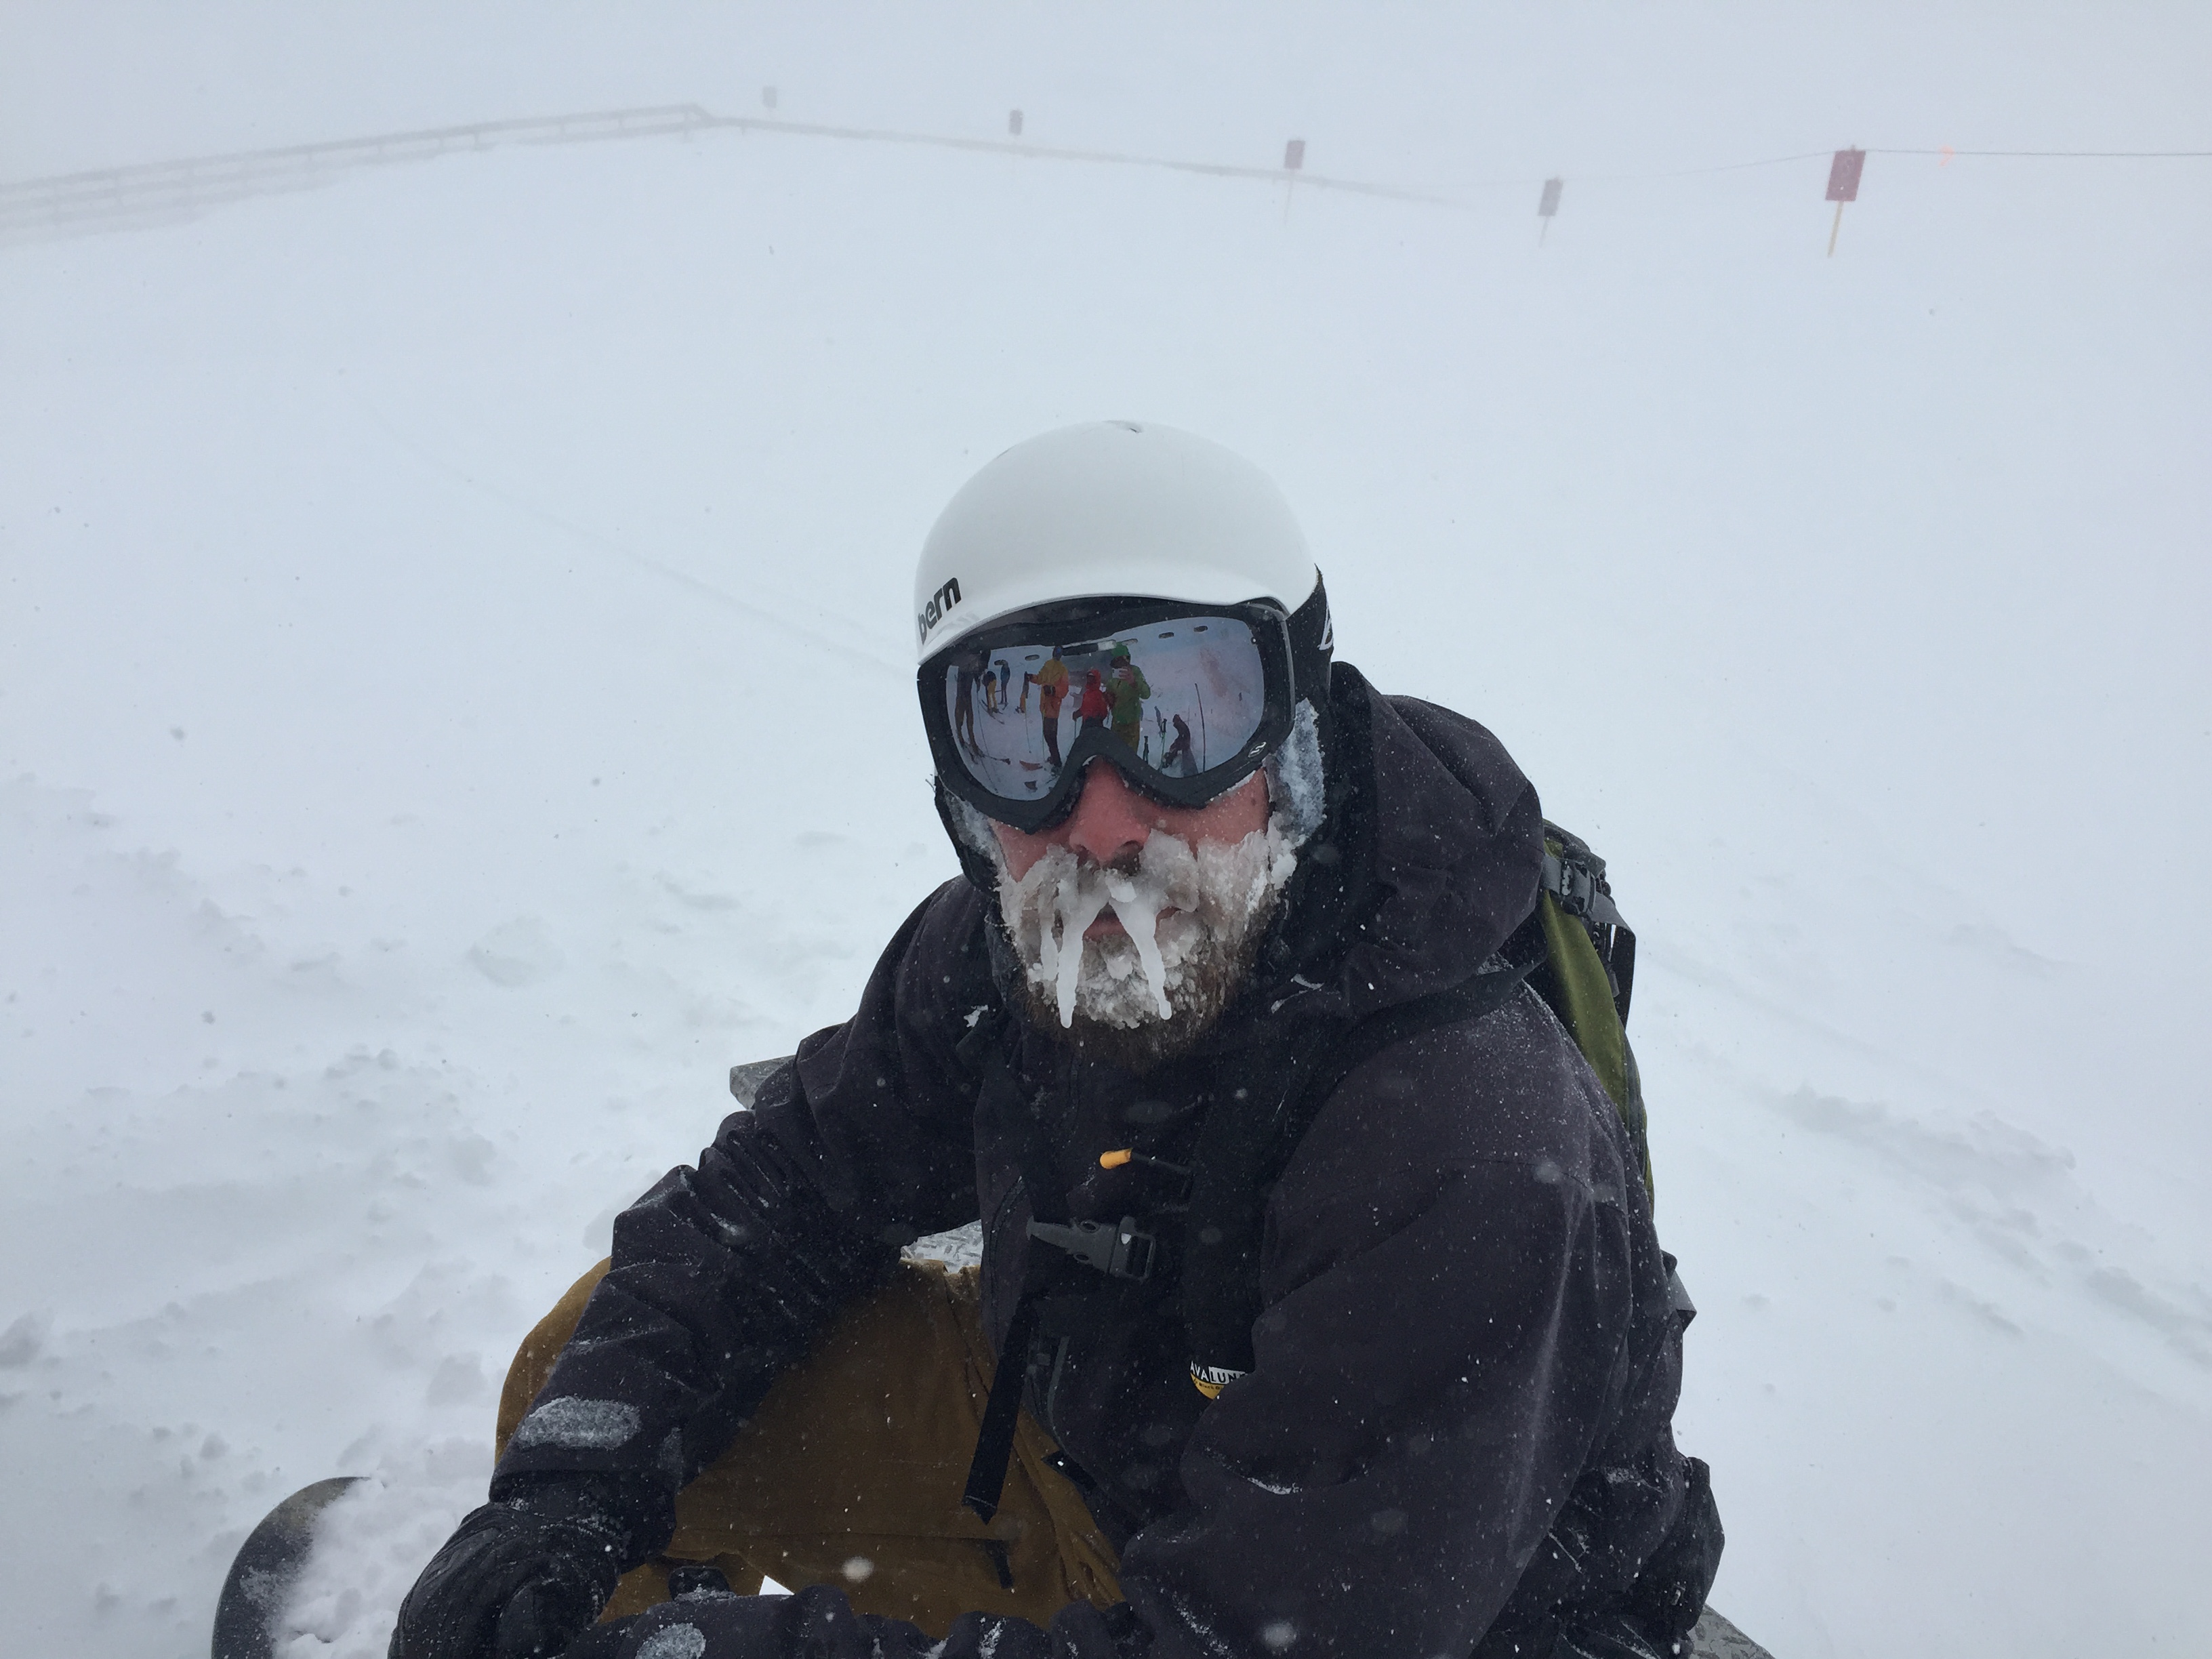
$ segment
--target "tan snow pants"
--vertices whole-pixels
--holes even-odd
[[[681,1562],[714,1562],[740,1594],[757,1592],[763,1574],[790,1589],[824,1582],[844,1588],[856,1610],[909,1620],[937,1638],[966,1610],[1017,1614],[1043,1625],[1066,1602],[1085,1598],[1103,1607],[1119,1601],[1116,1557],[1072,1486],[1044,1463],[1054,1444],[1024,1413],[1000,1510],[987,1527],[960,1503],[994,1365],[981,1327],[977,1272],[948,1273],[942,1264],[905,1262],[887,1288],[841,1316],[804,1360],[780,1378],[726,1452],[679,1494],[675,1532],[662,1557],[625,1575],[602,1618],[623,1617],[667,1598],[667,1568]],[[551,1370],[609,1264],[603,1261],[581,1278],[523,1341],[501,1391],[495,1442],[501,1453]]]

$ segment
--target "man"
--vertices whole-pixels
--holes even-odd
[[[1111,719],[1115,735],[1128,749],[1139,750],[1144,700],[1153,696],[1150,684],[1133,661],[1127,644],[1117,645],[1112,655],[1106,689],[1111,706]]]
[[[1681,1333],[1632,1138],[1589,1062],[1527,982],[1545,836],[1534,791],[1486,730],[1431,704],[1382,696],[1333,653],[1326,594],[1285,502],[1248,463],[1168,428],[1112,422],[1050,434],[1002,454],[955,496],[924,546],[918,591],[963,596],[921,624],[920,689],[943,816],[963,868],[893,936],[849,1022],[811,1036],[691,1168],[675,1170],[617,1222],[614,1254],[532,1334],[509,1379],[492,1493],[428,1565],[401,1613],[393,1659],[555,1653],[635,1659],[1188,1659],[1310,1655],[1639,1659],[1684,1650],[1721,1543],[1703,1468],[1673,1445]],[[1139,641],[1157,684],[1204,685],[1216,765],[1186,776],[1155,769],[1102,722],[1079,733],[1048,790],[972,759],[956,726],[960,678],[978,651],[1081,653]],[[901,1261],[903,1243],[981,1219],[981,1274]],[[799,1593],[750,1596],[766,1572]]]
[[[1079,732],[1103,728],[1109,724],[1113,707],[1102,670],[1093,665],[1085,670],[1077,714]]]
[[[951,690],[954,714],[955,740],[972,756],[981,756],[981,750],[975,730],[975,706],[978,681],[988,679],[988,666],[981,655],[963,655],[955,668]]]
[[[1028,684],[1034,684],[1038,687],[1041,735],[1052,769],[1056,774],[1063,765],[1059,740],[1059,725],[1062,704],[1068,688],[1068,673],[1059,647],[1054,647],[1048,659],[1033,674],[1025,674],[1024,696],[1025,704]]]
[[[1170,722],[1176,734],[1172,742],[1168,744],[1160,763],[1160,769],[1170,775],[1188,775],[1194,769],[1195,762],[1191,751],[1191,733],[1184,716],[1177,713]]]

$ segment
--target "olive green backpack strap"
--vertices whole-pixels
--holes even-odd
[[[1632,988],[1636,940],[1610,896],[1604,861],[1577,836],[1546,821],[1545,852],[1537,913],[1546,949],[1544,963],[1529,978],[1579,1048],[1622,1117],[1642,1169],[1647,1195],[1654,1191],[1640,1076],[1625,1030]]]

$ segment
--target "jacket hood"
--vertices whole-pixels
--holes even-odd
[[[1458,984],[1478,972],[1534,908],[1542,866],[1542,816],[1536,791],[1492,733],[1473,720],[1413,697],[1384,697],[1350,664],[1337,663],[1331,684],[1328,815],[1321,830],[1301,853],[1278,932],[1263,957],[1259,986],[1240,1015],[1266,1018],[1295,1005],[1300,1014],[1355,1018]]]

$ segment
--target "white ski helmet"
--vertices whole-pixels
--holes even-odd
[[[1295,612],[1316,589],[1319,574],[1286,500],[1258,467],[1224,447],[1177,429],[1146,422],[1115,421],[1085,423],[1047,433],[1007,449],[977,472],[945,507],[925,541],[914,585],[918,658],[926,659],[978,627],[1015,612],[1051,602],[1126,595],[1223,605],[1267,598]]]

